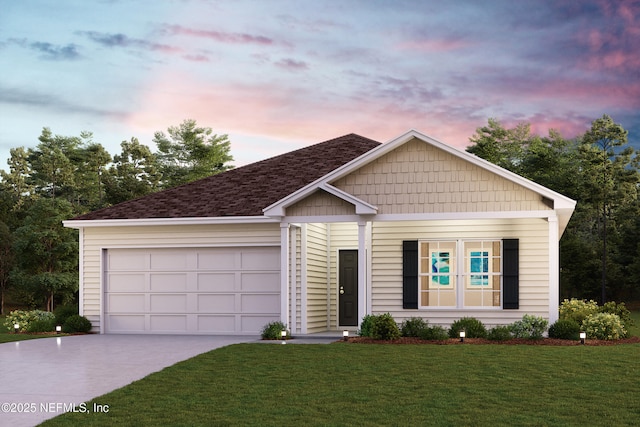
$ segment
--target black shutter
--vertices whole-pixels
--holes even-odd
[[[519,309],[519,239],[503,239],[503,309]]]
[[[418,266],[419,262],[418,257],[418,241],[403,241],[403,309],[418,309]]]

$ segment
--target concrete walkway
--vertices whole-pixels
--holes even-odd
[[[258,336],[177,336],[169,335],[83,335],[79,336],[57,337],[0,344],[0,426],[14,427],[31,426],[70,410],[85,412],[82,403],[121,387],[178,362],[208,351],[231,344],[258,341]],[[85,408],[92,413],[93,408]]]

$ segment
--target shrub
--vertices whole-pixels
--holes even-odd
[[[91,331],[92,326],[90,321],[86,317],[78,315],[72,315],[67,318],[65,322],[62,326],[62,331],[66,333],[87,333]]]
[[[26,332],[35,333],[48,332],[52,332],[55,330],[56,322],[53,316],[50,318],[42,319],[38,319],[30,322],[26,329]]]
[[[387,313],[376,316],[373,322],[371,329],[371,334],[372,338],[382,340],[392,340],[400,338],[401,334],[397,324],[393,318],[389,313]]]
[[[503,326],[495,326],[494,328],[490,329],[487,335],[487,339],[494,341],[503,341],[508,340],[512,338],[511,330],[510,326],[501,325]]]
[[[472,317],[464,317],[460,319],[453,322],[449,330],[449,337],[454,338],[458,338],[460,330],[464,330],[466,334],[466,338],[486,338],[487,334],[486,328],[482,322]]]
[[[618,303],[612,301],[606,303],[600,308],[601,312],[614,314],[618,316],[622,322],[625,330],[625,335],[621,338],[627,338],[631,327],[634,326],[634,322],[631,317],[631,313],[626,307],[624,302]]]
[[[623,323],[618,315],[609,313],[597,313],[591,315],[585,319],[582,326],[587,335],[588,338],[594,338],[602,340],[616,340],[624,337],[628,334],[624,327]]]
[[[549,328],[549,337],[552,338],[570,340],[579,340],[580,326],[575,320],[571,319],[559,319],[553,324]]]
[[[25,310],[14,310],[7,315],[4,324],[8,331],[14,331],[14,325],[18,323],[20,332],[27,332],[31,323],[40,320],[49,320],[54,321],[55,317],[52,313],[39,310],[23,311]]]
[[[448,339],[448,334],[446,329],[438,325],[428,326],[420,331],[419,338],[426,340],[444,340]]]
[[[570,299],[572,300],[565,299],[561,304],[559,308],[559,319],[572,319],[581,326],[585,318],[600,311],[597,304],[598,303],[590,299],[589,301],[576,299]]]
[[[510,328],[512,333],[515,338],[537,339],[541,339],[548,326],[548,321],[542,318],[542,317],[525,314],[521,320],[513,323]]]
[[[56,325],[63,325],[70,316],[74,315],[78,315],[79,313],[78,307],[74,305],[61,305],[54,310],[55,320]]]
[[[358,331],[358,335],[364,337],[372,337],[372,327],[374,320],[378,317],[374,315],[365,315],[362,320],[360,327],[360,330]]]
[[[402,322],[400,329],[402,336],[407,337],[420,337],[422,332],[428,327],[428,322],[421,318],[413,317]]]
[[[281,333],[284,329],[287,333],[285,339],[290,339],[290,334],[287,329],[287,325],[280,321],[275,321],[267,324],[262,328],[261,335],[262,339],[269,340],[278,340],[282,339]]]

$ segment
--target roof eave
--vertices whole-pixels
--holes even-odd
[[[278,219],[262,216],[226,216],[224,217],[196,217],[174,218],[154,218],[132,219],[112,219],[90,220],[69,220],[63,221],[63,225],[68,228],[80,229],[84,228],[101,227],[122,227],[145,226],[189,225],[235,224],[250,224],[273,223],[279,223]]]

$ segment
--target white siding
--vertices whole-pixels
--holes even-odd
[[[82,272],[83,300],[81,301],[84,315],[92,322],[94,331],[100,330],[100,325],[102,285],[102,263],[101,259],[102,249],[115,248],[203,247],[280,245],[280,231],[279,224],[241,224],[237,225],[201,225],[167,226],[123,227],[86,227],[81,235],[83,239]]]
[[[548,221],[541,219],[513,219],[506,220],[450,221],[416,222],[375,222],[372,227],[372,310],[374,314],[390,312],[398,323],[409,317],[423,317],[432,324],[449,325],[455,320],[465,316],[476,317],[487,325],[508,324],[520,319],[525,313],[549,318]],[[402,306],[402,241],[421,239],[502,239],[505,238],[518,238],[520,242],[520,308],[516,310],[489,309],[483,310],[466,309],[462,310],[438,309],[404,310]]]

